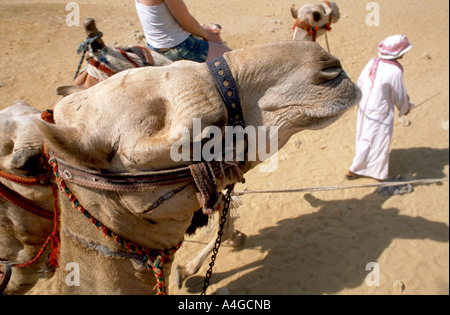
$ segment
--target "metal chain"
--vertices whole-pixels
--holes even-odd
[[[210,285],[210,281],[215,263],[218,251],[220,247],[222,241],[224,225],[225,225],[227,218],[227,214],[228,214],[231,201],[231,194],[233,187],[230,188],[229,187],[225,196],[224,195],[224,200],[223,213],[220,219],[218,234],[211,258],[211,263],[208,265],[210,266],[206,273],[203,288],[201,295],[206,295],[206,291]]]

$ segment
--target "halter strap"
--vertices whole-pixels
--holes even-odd
[[[326,4],[327,4],[327,5],[331,10],[332,8],[331,3],[329,1],[325,0],[326,1],[322,1]]]
[[[297,27],[302,29],[306,31],[309,36],[312,36],[312,40],[315,42],[316,42],[317,32],[319,29],[319,27],[317,26],[315,27],[308,23],[297,19],[294,24],[294,26],[293,28]]]
[[[331,22],[326,24],[321,27],[318,26],[314,26],[306,22],[296,19],[295,24],[294,22],[293,30],[296,27],[300,28],[306,31],[310,37],[312,35],[312,39],[315,43],[317,38],[317,33],[320,29],[324,29],[326,31],[330,31],[332,30],[331,26]]]
[[[228,124],[231,126],[240,126],[245,127],[240,99],[239,94],[234,78],[230,69],[224,57],[222,56],[206,63],[210,72],[226,106],[228,114]]]
[[[2,170],[0,170],[0,177],[1,177],[9,181],[15,182],[15,183],[28,186],[39,186],[48,184],[49,182],[50,176],[51,178],[50,172],[46,171],[46,173],[40,176],[34,177],[29,177],[21,176],[6,172]]]
[[[41,207],[40,207],[34,202],[16,192],[0,182],[0,198],[3,198],[8,201],[30,213],[45,219],[53,220],[53,213],[49,212]],[[47,169],[45,174],[40,176],[34,177],[27,177],[15,175],[4,171],[0,169],[0,177],[12,182],[22,185],[27,186],[53,186],[50,182],[51,173]]]
[[[129,173],[105,173],[89,170],[83,170],[70,165],[58,158],[52,157],[50,162],[55,159],[59,167],[60,176],[66,181],[85,187],[109,191],[140,191],[157,187],[179,184],[185,184],[194,183],[194,179],[192,175],[192,170],[190,166],[181,167],[167,170]],[[211,161],[210,165],[212,173],[216,176],[220,176],[224,170],[235,167],[236,164],[218,161]]]
[[[10,189],[1,183],[0,184],[0,197],[8,201],[30,213],[39,217],[50,220],[54,220],[54,214],[50,212],[37,205],[32,201],[25,197]]]

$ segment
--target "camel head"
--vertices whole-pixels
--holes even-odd
[[[291,8],[291,12],[292,16],[296,21],[295,26],[296,26],[293,40],[304,40],[312,38],[308,36],[309,26],[314,27],[318,27],[317,36],[323,35],[326,30],[330,30],[330,25],[337,22],[339,20],[340,16],[339,8],[335,2],[329,1],[325,1],[319,4],[307,4],[298,9],[294,7]],[[307,31],[299,33],[299,28]],[[315,35],[312,40],[315,41]],[[303,22],[307,24],[303,24]]]
[[[190,159],[197,143],[210,142],[206,131],[214,131],[212,138],[220,144],[228,125],[228,112],[206,64],[187,61],[178,61],[168,66],[138,68],[121,72],[91,88],[68,95],[57,104],[54,110],[55,126],[39,120],[35,121],[50,149],[58,158],[62,179],[81,205],[103,224],[108,224],[115,233],[148,249],[170,249],[179,244],[191,222],[194,212],[201,208],[197,193],[200,189],[197,182],[175,182],[142,190],[125,191],[115,188],[111,191],[103,190],[95,179],[76,183],[77,177],[62,170],[61,165],[70,165],[75,169],[97,174],[131,176],[154,171],[166,171],[193,165],[196,161]],[[279,131],[260,141],[272,142],[272,137],[276,137],[279,149],[297,132],[308,129],[320,129],[334,121],[359,100],[360,92],[344,71],[339,60],[322,49],[319,44],[307,41],[284,41],[243,48],[224,55],[239,92],[245,126],[257,130],[261,127],[277,127]],[[114,246],[93,226],[86,228],[86,218],[78,211],[71,211],[70,199],[61,191],[61,230],[68,226],[73,235],[61,233],[62,237],[86,244],[102,244],[108,248]],[[98,273],[94,263],[107,272],[120,268],[130,277],[134,277],[136,266],[122,267],[119,263],[105,265],[97,251],[85,251],[77,256],[73,242],[61,240],[61,263],[75,261],[88,265],[81,277],[95,276],[88,273]],[[218,167],[217,192],[238,180],[240,165],[225,163],[223,168]],[[178,148],[190,150],[185,159],[175,160],[171,152],[179,144]],[[244,173],[262,161],[258,159],[245,164],[240,170]],[[120,291],[119,284],[109,285],[110,278],[104,278],[104,288]],[[86,286],[68,289],[66,285],[62,290],[88,290]],[[196,119],[201,119],[199,127],[196,134]],[[115,251],[124,251],[119,245],[114,245]],[[227,169],[230,164],[236,166]]]
[[[322,27],[328,23],[336,23],[340,17],[340,13],[339,8],[335,2],[330,1],[329,3],[324,2],[320,4],[307,4],[298,9],[294,7],[291,8],[291,13],[293,18],[301,20],[306,22],[314,26]]]
[[[2,131],[0,137],[0,169],[13,174],[21,176],[32,176],[41,175],[45,169],[44,165],[43,142],[33,122],[33,116],[39,116],[40,112],[23,101],[16,101],[14,105],[0,111],[0,130]]]
[[[240,85],[254,87],[244,92],[242,103],[257,102],[244,110],[244,118],[246,125],[250,124],[256,126],[279,126],[279,143],[280,147],[294,134],[306,129],[317,130],[326,127],[337,119],[351,106],[358,102],[361,95],[359,90],[346,74],[339,59],[325,51],[319,44],[307,41],[288,41],[278,43],[266,44],[262,46],[257,46],[226,55],[231,68],[236,67],[247,75],[238,80]],[[251,58],[258,54],[257,49],[266,49],[272,53],[265,58],[257,58],[251,62]],[[275,53],[282,48],[283,52]]]

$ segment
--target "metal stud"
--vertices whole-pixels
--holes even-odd
[[[68,180],[72,179],[72,173],[71,175],[70,171],[66,170],[64,170],[62,174],[64,175],[62,176],[66,179],[70,179]]]

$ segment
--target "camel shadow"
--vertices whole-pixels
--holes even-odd
[[[267,295],[292,294],[316,295],[321,294],[334,294],[346,289],[358,287],[364,282],[368,273],[366,267],[368,263],[377,262],[384,250],[397,238],[422,240],[431,239],[440,242],[449,242],[449,226],[440,222],[433,222],[423,218],[401,215],[397,208],[382,209],[382,205],[387,199],[374,192],[361,199],[350,199],[325,201],[306,193],[304,198],[313,207],[320,208],[316,212],[298,217],[281,220],[274,226],[263,229],[256,235],[249,236],[243,249],[258,248],[267,254],[264,259],[224,272],[214,272],[212,279],[213,284],[242,271],[242,276],[226,285],[233,294]],[[200,293],[203,278],[198,275],[187,280],[185,284],[190,293]]]
[[[319,209],[313,213],[279,221],[276,226],[263,229],[256,235],[249,236],[244,247],[235,251],[260,248],[261,252],[266,252],[265,258],[226,272],[217,272],[213,274],[212,282],[218,282],[237,273],[244,274],[226,286],[234,294],[333,294],[349,288],[355,288],[365,281],[368,272],[365,268],[368,263],[377,261],[385,249],[397,238],[421,240],[428,239],[449,243],[449,227],[443,223],[430,221],[424,218],[401,215],[398,208],[383,209],[383,205],[390,197],[383,197],[374,191],[361,199],[349,199],[325,201],[308,194],[303,197],[311,206]],[[444,167],[449,164],[449,149],[437,149],[422,147],[407,149],[394,149],[391,153],[390,163],[391,173],[405,175],[410,179],[445,178]],[[203,277],[195,276],[187,280],[185,284],[189,292],[196,293],[201,292]],[[277,277],[284,281],[276,281]],[[293,277],[292,270],[296,270]]]

